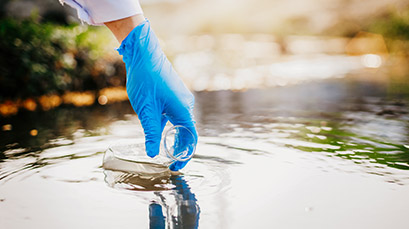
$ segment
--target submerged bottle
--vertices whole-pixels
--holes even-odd
[[[168,173],[169,171],[168,167],[177,160],[182,162],[191,159],[195,152],[196,148],[196,139],[192,132],[184,126],[176,125],[167,130],[162,138],[162,140],[159,154],[152,158],[147,156],[143,139],[132,139],[122,140],[110,146],[105,152],[103,162],[103,168],[109,170],[140,174],[157,174]]]

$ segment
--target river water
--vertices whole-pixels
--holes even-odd
[[[272,228],[401,228],[406,226],[406,214],[409,210],[409,109],[407,97],[393,91],[384,83],[349,78],[319,80],[293,85],[237,92],[231,91],[197,92],[195,113],[200,137],[195,157],[179,174],[156,176],[140,176],[123,172],[104,170],[102,164],[104,152],[110,144],[122,139],[144,139],[143,131],[128,102],[82,108],[62,107],[45,112],[21,112],[15,116],[1,119],[0,184],[0,214],[1,228]]]

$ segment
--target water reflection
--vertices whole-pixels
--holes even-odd
[[[168,174],[156,175],[149,175],[135,174],[109,170],[104,170],[105,178],[105,182],[112,188],[129,190],[134,191],[154,191],[154,197],[149,202],[149,222],[150,228],[198,228],[199,223],[200,209],[196,197],[184,177],[180,175],[172,175]]]
[[[161,192],[156,192],[155,194],[159,198],[159,202],[153,201],[149,206],[150,228],[164,228],[163,226],[164,224],[168,225],[168,228],[198,228],[199,224],[200,212],[200,208],[197,202],[196,195],[192,193],[191,189],[187,183],[183,176],[171,176],[170,179],[171,183],[175,186],[172,190],[172,193],[169,195],[165,195]]]
[[[0,125],[4,127],[0,134],[0,159],[22,157],[31,153],[38,153],[46,149],[69,144],[73,144],[73,139],[88,136],[95,136],[107,134],[107,124],[118,119],[126,119],[126,114],[132,114],[133,111],[128,102],[118,103],[105,106],[95,106],[87,108],[83,108],[63,107],[45,112],[20,112],[18,115],[10,117],[3,117],[0,121]]]
[[[169,190],[173,187],[170,181],[170,173],[161,174],[157,175],[150,175],[136,174],[119,171],[107,170],[105,168],[104,173],[105,177],[105,181],[109,186],[113,188],[130,190],[137,191],[162,191]]]

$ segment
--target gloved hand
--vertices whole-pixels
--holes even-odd
[[[144,129],[145,137],[145,145],[148,156],[155,157],[159,153],[162,131],[168,120],[174,125],[181,125],[186,127],[192,132],[195,137],[195,145],[197,142],[197,134],[193,114],[194,96],[186,87],[171,65],[161,49],[157,38],[150,26],[149,21],[145,21],[134,28],[126,38],[122,42],[118,50],[119,54],[123,56],[123,61],[125,62],[127,74],[127,81],[126,86],[129,99],[133,108],[137,114]],[[184,167],[188,161],[183,162],[176,162],[169,166],[172,171],[176,171]]]

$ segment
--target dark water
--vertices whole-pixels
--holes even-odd
[[[46,112],[21,112],[16,116],[1,119],[1,126],[9,124],[0,137],[0,219],[5,228],[231,228],[300,228],[363,228],[405,227],[405,215],[409,208],[409,102],[407,94],[392,89],[388,84],[349,78],[316,81],[290,86],[250,90],[243,92],[221,91],[196,93],[196,116],[200,138],[195,157],[181,173],[176,175],[164,174],[158,177],[133,175],[122,172],[105,171],[101,168],[103,153],[111,143],[124,138],[144,138],[141,127],[128,102],[83,108],[63,107]],[[34,128],[38,131],[36,137],[29,134]]]

